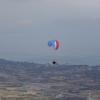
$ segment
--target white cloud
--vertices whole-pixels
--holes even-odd
[[[98,6],[99,8],[100,0],[45,0],[45,2],[53,4],[53,3],[56,4],[64,5],[76,7],[97,7]]]
[[[100,20],[100,15],[94,15],[90,18],[93,20]]]
[[[26,19],[28,20],[23,20],[19,21],[19,24],[22,25],[31,25],[35,23],[31,20]]]

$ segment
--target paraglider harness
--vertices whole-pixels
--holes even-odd
[[[58,63],[54,61],[51,63],[55,64]]]

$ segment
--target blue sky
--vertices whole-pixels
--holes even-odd
[[[79,64],[99,65],[100,63],[100,10],[100,0],[8,0],[1,0],[0,3],[0,58],[6,59],[9,60],[22,61],[26,61],[42,63],[51,63],[53,59],[54,59],[60,63]],[[52,40],[50,39],[56,39],[58,40],[60,44],[60,48],[56,51],[49,47],[47,45],[48,40]]]

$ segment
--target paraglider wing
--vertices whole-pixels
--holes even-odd
[[[48,46],[53,46],[53,47],[56,51],[59,47],[59,42],[56,40],[51,40],[49,41],[48,42]]]
[[[54,39],[55,43],[56,51],[59,47],[59,43],[56,39],[55,41]]]

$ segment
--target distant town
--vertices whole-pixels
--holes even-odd
[[[70,65],[66,64],[58,65],[53,65],[48,63],[46,64],[40,64],[33,62],[34,63],[25,62],[13,61],[9,61],[4,59],[0,59],[0,100],[100,100],[100,66],[98,65],[94,66],[84,65]]]

